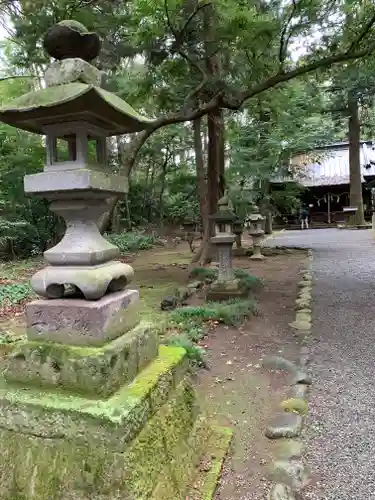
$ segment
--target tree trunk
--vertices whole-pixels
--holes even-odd
[[[216,108],[209,111],[207,115],[207,132],[208,136],[207,155],[207,186],[208,214],[211,215],[217,211],[217,203],[219,198],[220,190],[224,188],[224,137],[223,112],[221,108]],[[205,67],[208,77],[214,79],[219,77],[220,73],[220,62],[217,52],[217,48],[213,42],[215,39],[215,8],[214,4],[210,4],[203,10],[204,39],[205,61]],[[214,234],[214,225],[212,220],[208,219],[207,227],[202,241],[201,250],[199,261],[202,266],[212,260],[213,249],[211,248],[210,239]]]
[[[260,179],[260,196],[259,207],[262,214],[265,218],[265,224],[264,226],[265,234],[272,234],[272,216],[270,198],[270,183],[268,178],[263,175]],[[261,99],[259,99],[259,112],[260,128],[259,139],[260,149],[266,151],[268,146],[266,144],[269,138],[271,125],[271,116],[270,111],[263,103]]]
[[[220,192],[223,184],[223,177],[220,177],[220,171],[223,160],[221,156],[223,152],[222,146],[222,139],[221,135],[223,131],[220,126],[222,117],[221,110],[216,110],[208,115],[208,143],[207,166],[207,189],[208,209],[209,215],[213,215],[217,211]],[[207,234],[202,242],[203,246],[200,262],[203,265],[215,258],[214,251],[210,242],[210,238],[215,235],[214,222],[209,219]]]
[[[192,260],[194,262],[200,262],[204,266],[206,257],[203,253],[203,250],[208,247],[211,234],[210,229],[209,211],[208,202],[208,195],[206,172],[204,161],[202,142],[202,119],[198,119],[193,122],[195,158],[196,165],[197,187],[200,205],[200,212],[202,223],[202,231],[203,235],[200,247]]]
[[[272,224],[273,223],[272,218],[272,213],[269,209],[266,213],[265,226],[265,234],[269,235],[273,233],[273,229]]]
[[[357,208],[356,213],[349,218],[349,224],[357,226],[358,225],[365,225],[362,191],[362,180],[360,160],[360,132],[359,109],[357,97],[351,92],[348,93],[349,129],[349,160],[350,182],[350,205]]]
[[[163,229],[164,217],[164,200],[163,195],[164,197],[165,184],[167,168],[168,165],[169,153],[170,152],[166,151],[164,161],[162,165],[162,168],[160,176],[160,184],[161,184],[159,196],[159,221],[161,231]]]
[[[97,224],[100,232],[102,234],[107,231],[109,224],[110,223],[112,218],[112,214],[119,199],[116,195],[112,197],[107,199],[108,210],[100,217]]]

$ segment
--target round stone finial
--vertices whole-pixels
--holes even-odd
[[[79,58],[89,62],[94,59],[99,55],[101,44],[99,37],[96,33],[89,32],[85,26],[77,21],[71,20],[64,20],[51,27],[44,38],[43,45],[47,53],[52,57],[58,60],[70,58]]]

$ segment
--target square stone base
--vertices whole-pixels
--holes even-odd
[[[206,294],[206,300],[211,301],[219,301],[228,300],[234,298],[239,298],[248,296],[248,291],[240,286],[240,281],[235,279],[230,281],[217,281],[212,284],[208,290]]]
[[[123,385],[132,381],[138,373],[157,357],[159,340],[157,330],[153,324],[141,322],[138,326],[102,347],[90,347],[72,346],[51,342],[21,341],[11,344],[7,355],[3,361],[3,372],[5,380],[10,383],[16,382],[28,387],[51,388],[61,389],[75,393],[98,398],[108,397]]]
[[[0,458],[0,499],[5,500],[50,500],[58,498],[62,500],[125,500],[145,499],[164,500],[185,500],[187,488],[194,482],[194,472],[209,443],[211,429],[206,420],[201,417],[196,402],[195,393],[187,373],[188,367],[186,352],[182,348],[161,346],[159,356],[130,383],[107,400],[94,400],[57,391],[46,391],[25,389],[2,382],[0,386],[0,435],[2,451]],[[226,439],[224,445],[228,446],[230,440]],[[212,496],[204,495],[208,500]]]
[[[93,301],[82,299],[59,299],[49,300],[43,299],[34,301],[26,305],[27,335],[30,340],[47,340],[72,345],[102,345],[108,341],[118,337],[135,326],[139,321],[138,309],[139,305],[139,292],[135,290],[124,290],[119,292],[108,294],[99,300]]]

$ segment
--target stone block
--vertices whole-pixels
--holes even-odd
[[[75,196],[88,194],[87,191],[99,193],[98,198],[103,192],[108,193],[123,193],[127,187],[127,179],[122,177],[102,171],[96,170],[89,168],[82,168],[73,170],[75,169],[66,170],[41,172],[34,174],[29,174],[24,177],[24,189],[26,194],[44,194],[47,198],[50,196],[55,197],[56,193],[69,192],[71,199]]]
[[[130,384],[105,401],[92,400],[55,392],[44,392],[14,388],[3,384],[0,390],[0,437],[2,444],[2,453],[0,459],[0,499],[49,500],[56,498],[63,500],[131,500],[145,498],[157,500],[183,500],[186,496],[185,491],[191,483],[195,468],[205,450],[210,428],[205,420],[198,418],[194,391],[189,378],[182,374],[186,353],[182,348],[161,346],[158,359],[150,365]],[[170,385],[162,390],[155,391],[166,372],[170,373]],[[173,483],[173,488],[165,489],[161,486]],[[150,403],[151,394],[155,395],[154,402]]]
[[[50,65],[45,74],[45,81],[47,87],[70,83],[79,81],[80,82],[100,87],[102,80],[102,72],[89,63],[79,58],[69,58],[61,60],[55,61]]]
[[[132,330],[102,347],[87,347],[73,346],[49,342],[21,341],[12,345],[12,350],[4,361],[4,377],[9,382],[18,382],[28,386],[63,389],[72,392],[101,398],[110,396],[123,385],[132,381],[140,371],[156,358],[158,351],[158,335],[154,326],[148,323],[143,322]]]
[[[87,301],[83,299],[75,299],[37,300],[28,304],[26,308],[27,330],[28,340],[51,341],[72,345],[102,345],[108,341],[120,336],[131,329],[139,322],[139,292],[135,290],[124,290],[104,296],[101,300],[94,301]]]
[[[46,391],[31,387],[20,388],[20,383],[14,386],[4,381],[0,386],[0,428],[14,432],[37,436],[46,439],[63,439],[74,440],[77,444],[89,442],[112,447],[120,450],[138,434],[145,424],[167,401],[186,374],[187,367],[185,350],[181,348],[160,346],[159,356],[151,363],[129,384],[121,388],[108,399],[98,400],[62,391]]]
[[[248,297],[248,290],[240,285],[240,281],[236,279],[235,280],[225,281],[215,281],[210,287],[207,291],[206,296],[206,300],[211,301],[223,301],[234,298]]]

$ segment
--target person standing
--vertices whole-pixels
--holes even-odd
[[[308,211],[304,206],[301,210],[300,215],[301,225],[301,229],[308,229],[309,227],[309,223],[308,218],[309,220],[309,213]]]

